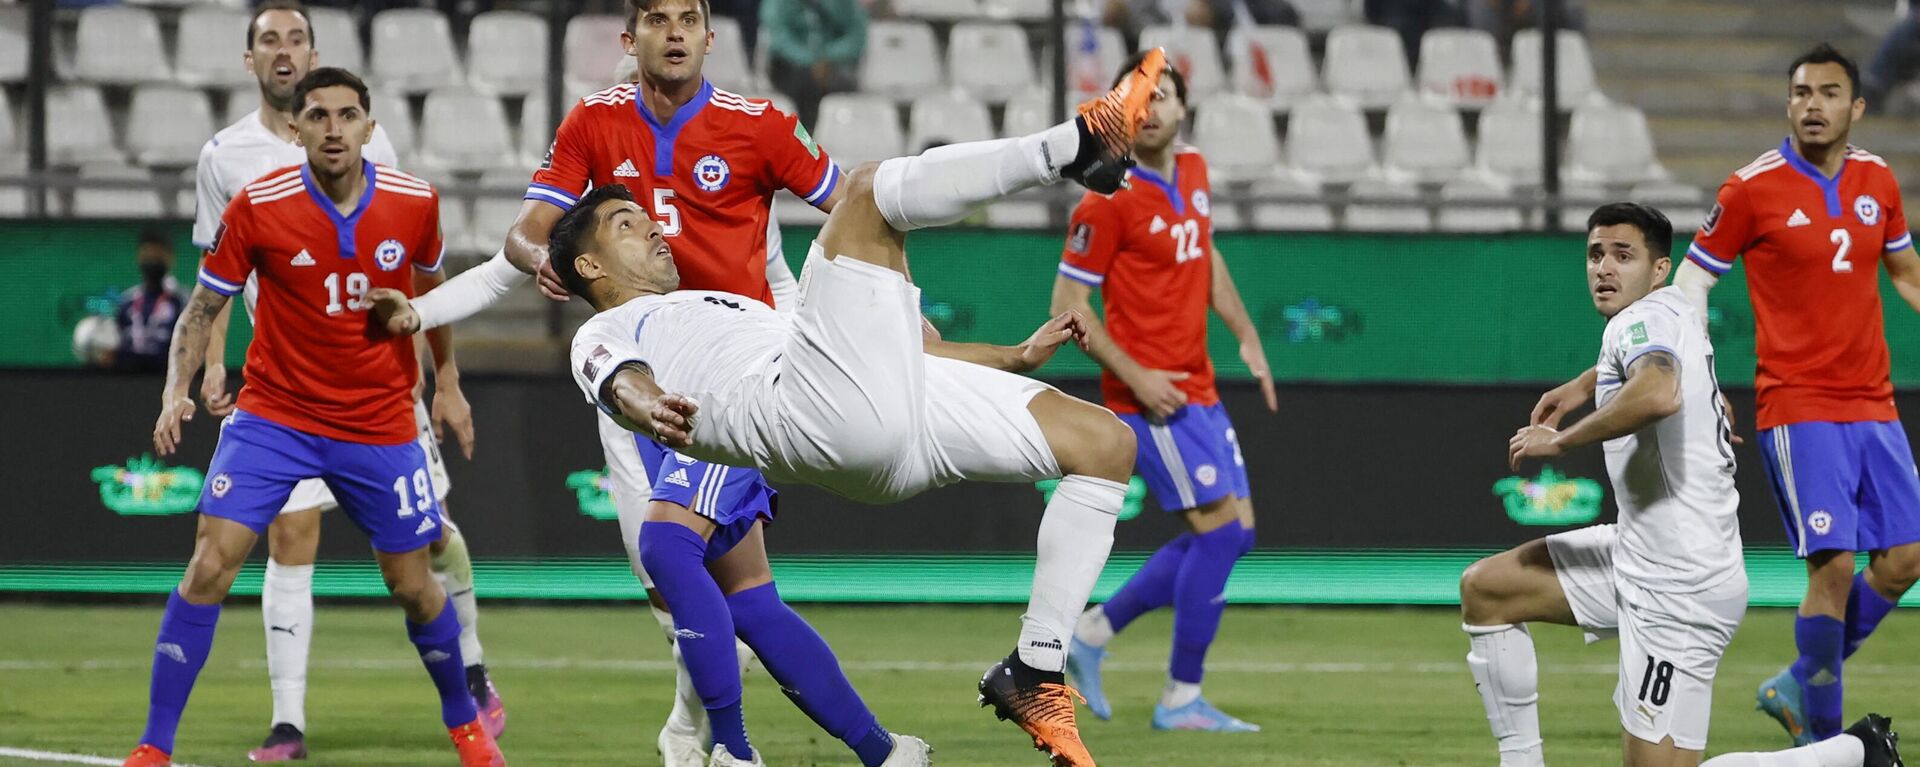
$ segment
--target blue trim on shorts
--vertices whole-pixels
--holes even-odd
[[[1871,551],[1920,542],[1920,476],[1902,424],[1897,421],[1799,422],[1760,431],[1757,436],[1763,460],[1789,539],[1800,558],[1821,551]]]
[[[641,461],[652,481],[651,500],[674,503],[714,522],[717,528],[708,543],[707,561],[711,562],[729,551],[750,532],[754,524],[773,521],[777,507],[777,494],[757,469],[714,464],[683,455],[643,437],[634,435]]]

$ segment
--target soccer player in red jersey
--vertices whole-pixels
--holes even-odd
[[[1807,561],[1809,587],[1796,619],[1795,640],[1800,658],[1757,690],[1760,708],[1779,721],[1797,744],[1828,738],[1841,732],[1843,660],[1859,647],[1920,575],[1920,477],[1894,404],[1878,274],[1883,263],[1900,297],[1920,311],[1920,270],[1896,180],[1882,158],[1847,143],[1852,124],[1864,114],[1857,67],[1841,53],[1823,44],[1796,59],[1789,68],[1789,137],[1728,178],[1674,280],[1705,314],[1707,292],[1738,258],[1745,261],[1757,333],[1757,431],[1763,459],[1796,554]],[[1578,379],[1543,399],[1542,407],[1559,412],[1584,401],[1591,386]],[[1865,571],[1855,574],[1855,551],[1870,552]]]
[[[262,285],[255,338],[249,349],[238,409],[220,436],[202,496],[195,550],[179,588],[170,596],[156,644],[146,731],[125,764],[131,767],[169,765],[179,718],[209,653],[222,602],[246,557],[300,480],[320,476],[371,542],[384,579],[407,616],[407,630],[439,694],[443,716],[464,767],[504,766],[504,758],[483,727],[466,686],[455,609],[431,572],[428,549],[443,527],[416,430],[412,390],[420,371],[412,340],[377,333],[368,325],[369,292],[382,287],[412,293],[414,271],[435,272],[443,261],[437,194],[428,183],[362,159],[373,127],[366,85],[344,69],[312,70],[294,90],[295,120],[307,163],[274,171],[236,195],[225,213],[171,346],[169,372],[154,436],[157,452],[172,454],[194,409],[189,384],[203,362],[211,320],[253,274]]]
[[[1101,290],[1106,319],[1089,329],[1088,351],[1103,367],[1102,386],[1106,404],[1133,428],[1140,446],[1136,465],[1161,508],[1181,514],[1191,530],[1162,547],[1109,601],[1084,613],[1076,630],[1067,664],[1094,715],[1108,720],[1112,711],[1101,684],[1100,665],[1108,641],[1140,614],[1170,604],[1176,613],[1169,683],[1152,717],[1153,728],[1231,732],[1259,730],[1256,726],[1222,713],[1200,696],[1203,662],[1223,614],[1225,584],[1237,560],[1254,545],[1254,520],[1247,475],[1234,430],[1216,390],[1206,342],[1208,308],[1212,308],[1241,342],[1240,353],[1261,385],[1269,411],[1278,409],[1268,365],[1257,333],[1213,239],[1207,162],[1196,150],[1176,142],[1186,111],[1186,85],[1178,69],[1168,68],[1149,116],[1136,139],[1129,187],[1109,195],[1088,192],[1074,212],[1053,293],[1052,312],[1074,311],[1093,318],[1090,300],[1093,290]],[[1120,75],[1124,79],[1141,57],[1137,54]]]

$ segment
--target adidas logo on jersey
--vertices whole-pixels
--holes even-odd
[[[1805,226],[1809,225],[1811,222],[1808,216],[1800,209],[1795,209],[1787,222],[1787,226],[1791,228]]]
[[[298,254],[291,259],[290,265],[299,267],[314,266],[316,262],[306,249],[302,249]]]
[[[1156,215],[1152,220],[1150,226],[1150,234],[1158,234],[1168,229],[1168,225],[1161,216]]]
[[[667,484],[676,485],[682,487],[691,487],[689,482],[685,469],[677,469],[668,475],[664,482]]]
[[[632,161],[629,159],[623,161],[613,172],[613,177],[639,177],[640,175],[636,169]]]

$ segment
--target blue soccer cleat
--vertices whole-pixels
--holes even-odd
[[[1066,672],[1084,699],[1091,713],[1103,721],[1111,719],[1112,710],[1103,689],[1100,667],[1106,653],[1105,649],[1087,644],[1075,637],[1071,641],[1066,663]]]
[[[1762,683],[1756,693],[1756,708],[1780,723],[1790,736],[1795,747],[1813,744],[1815,738],[1807,726],[1808,721],[1802,686],[1793,676],[1790,667]]]
[[[1159,730],[1186,730],[1230,733],[1239,732],[1260,732],[1260,727],[1228,715],[1214,707],[1203,698],[1198,698],[1186,705],[1172,709],[1156,704],[1152,720],[1152,728]]]

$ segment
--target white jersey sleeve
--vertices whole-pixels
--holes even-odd
[[[191,235],[193,244],[203,251],[212,249],[214,238],[229,198],[221,181],[215,155],[215,142],[207,141],[200,151],[197,163],[195,179],[195,198],[196,202],[195,219]]]
[[[400,165],[396,151],[384,128],[377,121],[369,141],[363,152],[363,157],[376,164],[398,168]]]
[[[1680,317],[1660,303],[1642,300],[1624,309],[1609,321],[1603,339],[1603,349],[1597,372],[1601,384],[1624,383],[1633,364],[1648,353],[1664,352],[1684,366],[1679,350],[1685,345]]]
[[[606,381],[620,368],[629,363],[645,363],[631,331],[621,327],[617,319],[619,312],[599,314],[585,322],[575,335],[571,349],[571,371],[586,400],[594,404],[609,415],[614,415],[618,412],[600,398]]]
[[[782,236],[776,213],[770,207],[766,236],[767,258],[765,274],[774,300],[774,308],[781,313],[791,313],[796,307],[799,297],[799,288],[796,278],[785,260],[782,250]]]

